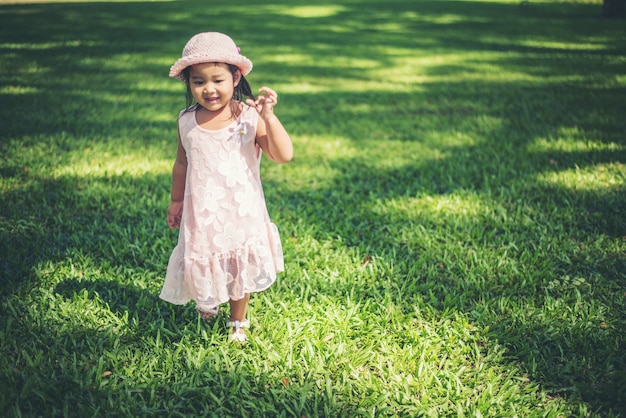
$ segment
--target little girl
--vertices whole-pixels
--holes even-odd
[[[171,67],[169,75],[185,82],[187,89],[187,106],[180,114],[178,121],[178,147],[172,175],[171,203],[168,208],[167,219],[170,229],[180,228],[178,243],[170,257],[165,281],[160,297],[169,303],[184,304],[193,300],[202,319],[209,320],[217,315],[219,305],[228,301],[230,305],[230,340],[243,342],[247,339],[244,329],[250,325],[246,315],[250,293],[262,291],[274,283],[277,273],[283,271],[283,253],[277,228],[269,219],[259,174],[261,150],[272,160],[278,163],[290,162],[293,154],[291,139],[273,110],[278,101],[277,92],[263,86],[256,101],[245,76],[252,70],[252,61],[239,53],[239,49],[230,37],[221,33],[209,32],[195,35],[188,41],[179,60]],[[242,103],[243,95],[251,97]]]

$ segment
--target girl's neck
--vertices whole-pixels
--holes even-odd
[[[199,105],[196,110],[196,119],[198,124],[203,128],[211,130],[216,130],[224,128],[231,124],[235,120],[236,120],[241,112],[241,107],[240,103],[231,100],[230,104],[223,107],[215,111],[211,111]]]

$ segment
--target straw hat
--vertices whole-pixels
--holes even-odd
[[[181,71],[189,66],[202,63],[211,62],[217,62],[231,64],[237,66],[245,77],[252,69],[252,62],[246,57],[240,54],[239,49],[231,38],[224,34],[216,32],[204,32],[194,36],[188,41],[183,50],[182,56],[170,69],[169,76],[185,81]]]

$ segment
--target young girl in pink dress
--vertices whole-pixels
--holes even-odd
[[[250,293],[262,291],[274,283],[277,273],[283,271],[283,253],[277,228],[270,220],[266,207],[259,172],[262,152],[277,163],[289,163],[293,154],[292,141],[274,111],[278,98],[277,92],[267,87],[262,87],[256,100],[245,77],[252,69],[252,62],[241,54],[231,38],[221,33],[209,32],[195,35],[186,44],[181,58],[171,67],[169,75],[185,82],[187,87],[187,106],[180,114],[178,121],[178,148],[172,175],[171,203],[168,208],[167,219],[170,228],[180,228],[178,242],[170,257],[165,281],[160,297],[169,303],[184,304],[193,300],[200,315],[207,320],[217,316],[219,304],[230,302],[230,341],[243,341],[247,339],[244,329],[250,325],[246,315]],[[250,97],[243,103],[243,95]]]

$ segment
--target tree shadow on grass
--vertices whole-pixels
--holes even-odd
[[[487,114],[499,120],[498,125],[486,127],[475,145],[447,147],[428,138],[428,129],[419,129],[423,119],[402,123],[409,95],[397,94],[377,95],[381,102],[403,104],[371,113],[350,114],[350,104],[332,112],[338,123],[329,129],[339,133],[346,151],[361,138],[380,138],[380,144],[364,141],[384,163],[364,162],[358,157],[328,157],[323,162],[333,176],[303,190],[281,182],[266,183],[272,212],[278,213],[290,224],[310,224],[318,241],[336,241],[359,250],[365,260],[372,254],[397,271],[394,276],[381,279],[381,289],[391,281],[394,289],[411,289],[413,293],[397,294],[399,306],[429,306],[442,311],[451,309],[469,314],[481,327],[489,327],[489,337],[506,345],[513,361],[520,362],[533,378],[556,396],[571,396],[587,403],[592,410],[625,411],[623,337],[618,330],[624,319],[623,289],[626,284],[626,257],[618,242],[626,236],[626,185],[606,183],[606,187],[587,187],[583,184],[561,185],[550,181],[550,177],[602,168],[621,170],[626,159],[621,133],[619,90],[580,88],[571,93],[566,86],[552,85],[547,101],[514,100],[517,93],[544,96],[542,90],[520,82],[498,98],[507,104],[501,108],[494,103],[481,104],[479,91],[506,91],[504,84],[457,83],[458,92],[448,93],[454,102],[449,114],[436,105],[433,112],[423,111],[418,103],[437,103],[442,85],[413,96],[415,111],[432,121],[451,119],[445,129],[453,135]],[[478,197],[485,209],[482,214],[463,217],[430,212],[423,199],[467,196]],[[441,150],[441,157],[420,158],[388,168],[385,143],[404,142],[408,153],[413,144],[430,143]],[[617,144],[616,150],[583,151],[556,146],[543,149],[533,146],[537,139],[554,144],[570,129],[576,129],[572,142],[589,138],[608,144]],[[354,282],[347,288],[324,288],[320,292],[353,294],[364,299],[376,298],[382,290],[373,291]],[[505,267],[473,265],[472,254],[506,254]],[[556,99],[564,110],[555,121],[545,119]],[[364,118],[381,122],[368,133],[356,124]],[[501,306],[514,299],[526,315]],[[352,94],[351,105],[367,102],[367,95]],[[590,311],[573,314],[570,307],[587,303]],[[393,204],[405,200],[404,212]],[[603,329],[603,318],[614,324]],[[437,240],[450,241],[448,249]],[[576,280],[582,278],[587,282],[581,287]],[[610,246],[592,244],[614,241]],[[398,154],[398,161],[411,160]],[[551,243],[551,235],[561,237]]]
[[[323,163],[333,175],[310,188],[300,182],[301,189],[276,181],[267,185],[279,201],[270,209],[294,224],[310,224],[320,242],[339,238],[340,243],[359,249],[366,260],[373,253],[398,271],[394,288],[407,289],[406,281],[415,281],[415,294],[397,296],[442,310],[452,309],[471,314],[481,326],[490,327],[490,335],[510,348],[511,357],[522,364],[541,385],[555,394],[583,399],[594,411],[609,408],[618,413],[626,409],[626,402],[621,390],[624,384],[623,336],[617,331],[624,320],[622,291],[626,282],[626,257],[618,242],[626,236],[626,188],[623,183],[585,184],[558,185],[549,178],[594,170],[622,170],[626,155],[624,150],[623,87],[611,88],[616,67],[608,66],[597,72],[584,65],[585,52],[568,52],[566,77],[588,79],[588,84],[557,80],[561,61],[548,58],[557,51],[527,48],[537,61],[527,68],[518,60],[504,59],[497,63],[505,70],[548,78],[541,81],[498,82],[477,80],[422,84],[417,93],[354,93],[347,97],[327,92],[320,107],[316,95],[301,99],[302,106],[322,119],[323,112],[333,116],[328,125],[309,128],[311,135],[337,135],[347,153],[368,148],[383,161],[388,160],[386,143],[406,141],[406,153],[416,144],[432,145],[443,155],[394,165],[365,163],[358,157],[323,157]],[[468,194],[479,197],[492,213],[446,223],[445,214],[417,210],[413,217],[394,208],[380,209],[384,202],[417,201],[426,197],[442,198]],[[433,237],[440,237],[442,227],[459,251],[451,257],[440,247],[434,254],[426,241],[406,239],[410,229],[396,227],[401,217],[415,228],[434,228]],[[553,325],[540,311],[550,303],[567,313],[569,303],[576,303],[576,291],[595,309],[578,320],[566,315],[561,321],[573,321],[571,328]],[[496,267],[467,267],[475,251],[507,254],[517,270],[499,271]],[[443,134],[455,135],[464,131],[484,133],[468,146],[450,146],[436,141]],[[509,298],[527,303],[528,317],[513,317],[514,312],[503,312],[499,306]],[[348,289],[324,289],[320,291],[353,293],[366,299],[377,295],[355,283]],[[479,72],[482,62],[463,63],[447,70],[465,75]],[[611,149],[581,151],[577,143],[593,141],[611,145]],[[615,241],[611,248],[589,248],[590,236],[597,242]],[[544,246],[546,233],[562,236],[555,245]],[[462,277],[467,271],[480,278],[478,285]],[[614,328],[603,329],[602,317],[610,318]],[[477,128],[485,116],[498,122]],[[374,102],[390,104],[383,109],[362,104]],[[615,293],[607,296],[593,291],[594,286]],[[431,274],[433,265],[443,266],[437,274]],[[577,288],[579,278],[587,280],[584,288]],[[375,126],[362,124],[362,120],[377,121]],[[462,236],[466,230],[483,234]],[[398,161],[411,160],[404,155],[398,155]],[[616,48],[607,55],[617,56]]]
[[[453,217],[447,221],[445,215],[429,213],[426,209],[410,215],[391,208],[382,212],[378,202],[406,196],[404,189],[396,196],[398,184],[406,185],[425,174],[422,170],[405,167],[388,171],[362,166],[352,159],[336,163],[350,168],[350,175],[334,178],[332,187],[309,191],[295,192],[279,191],[280,200],[272,209],[280,214],[282,225],[305,224],[318,240],[337,242],[357,249],[364,261],[374,256],[390,273],[380,274],[378,286],[355,279],[346,283],[330,282],[315,291],[327,295],[351,295],[352,300],[380,299],[381,295],[387,295],[410,316],[412,307],[428,307],[443,312],[452,310],[466,313],[489,338],[506,346],[510,359],[528,372],[532,379],[555,396],[572,397],[586,402],[592,410],[623,412],[626,404],[622,389],[626,383],[624,379],[623,335],[620,329],[625,317],[623,291],[626,281],[626,257],[621,249],[593,248],[587,241],[591,235],[602,242],[624,233],[624,223],[619,206],[623,207],[624,188],[612,193],[572,193],[566,190],[529,184],[523,195],[555,196],[548,202],[536,201],[524,218],[536,216],[536,222],[516,216],[516,198],[501,202],[497,197],[483,198],[488,206],[501,207],[512,205],[504,221],[492,213],[464,220]],[[573,205],[580,208],[581,218],[544,217],[541,207],[559,202],[559,196],[565,196],[561,208],[565,212]],[[446,182],[448,178],[426,179],[430,186],[417,186],[414,191],[427,196],[455,195],[462,190],[450,190],[442,195],[433,189],[437,181]],[[547,244],[546,231],[568,230],[572,238]],[[495,252],[503,265],[486,265],[480,261],[481,256],[492,258]],[[284,204],[293,204],[294,208],[285,209]],[[268,190],[281,187],[272,183]],[[309,275],[319,274],[314,269]]]
[[[138,178],[128,175],[98,177],[88,176],[84,177],[64,176],[54,179],[43,179],[27,175],[18,187],[2,194],[4,204],[0,227],[0,250],[2,254],[0,284],[1,294],[3,299],[40,285],[48,269],[56,263],[62,264],[70,257],[82,257],[83,261],[97,260],[108,268],[121,269],[126,275],[134,269],[153,269],[157,271],[164,268],[163,251],[170,246],[174,237],[168,233],[163,214],[164,209],[161,203],[167,196],[167,181],[169,175]],[[143,196],[144,205],[136,205],[136,196]],[[142,241],[149,235],[149,242]],[[159,196],[153,200],[147,196]]]
[[[582,399],[594,410],[609,408],[618,413],[626,407],[622,389],[624,385],[624,359],[621,353],[624,341],[619,329],[624,320],[623,290],[626,283],[626,257],[617,244],[613,248],[593,247],[594,242],[618,241],[626,235],[624,218],[626,189],[622,184],[597,190],[580,190],[543,183],[534,179],[538,175],[523,162],[526,156],[523,147],[514,147],[508,169],[492,177],[487,164],[479,164],[499,146],[489,141],[479,146],[451,151],[446,158],[421,165],[407,165],[388,169],[364,164],[356,158],[334,159],[328,163],[337,174],[323,187],[297,191],[276,182],[267,186],[281,198],[271,209],[295,224],[311,224],[319,241],[335,240],[359,250],[365,260],[371,255],[379,257],[383,264],[395,267],[395,276],[381,278],[380,288],[385,288],[391,280],[393,289],[411,291],[397,294],[398,304],[404,306],[430,306],[443,312],[450,309],[465,312],[480,326],[490,328],[488,335],[508,347],[511,358],[521,363],[533,378],[554,394]],[[463,219],[419,208],[425,196],[437,198],[468,195],[479,196],[488,212]],[[531,158],[545,160],[545,173],[558,172],[548,161],[555,159],[564,165],[584,170],[587,165],[617,164],[626,158],[623,152],[557,153],[547,152],[542,156],[533,151]],[[323,292],[354,294],[363,299],[376,298],[383,290],[374,291],[355,282],[346,288],[319,289]],[[472,265],[472,254],[494,254],[506,254],[505,266]],[[414,201],[418,208],[403,212],[392,206],[382,210],[380,202]],[[526,314],[502,307],[509,299],[525,307]],[[569,303],[578,306],[587,303],[590,311],[570,315]],[[562,236],[551,244],[548,235]],[[613,324],[605,330],[603,319]],[[451,245],[442,245],[438,240],[448,241]],[[581,278],[586,282],[581,285],[575,281]]]

